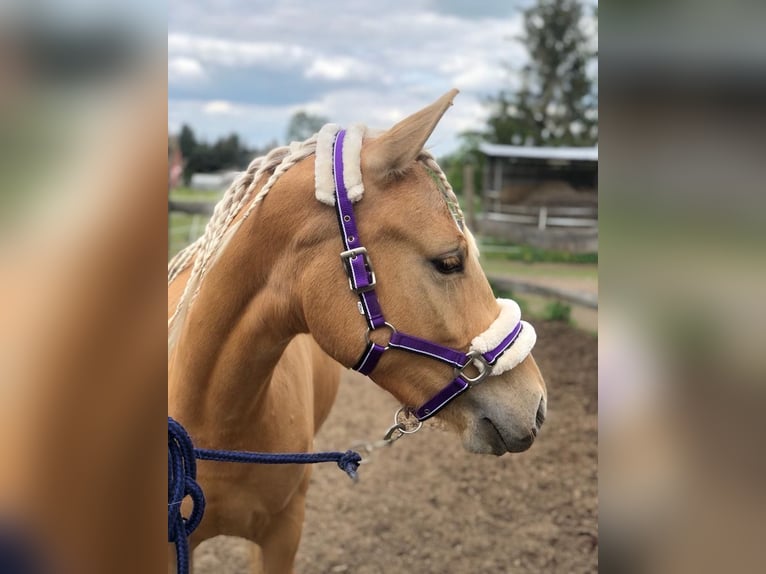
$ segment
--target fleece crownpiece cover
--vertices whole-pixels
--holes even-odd
[[[327,124],[318,131],[315,156],[315,193],[317,200],[331,206],[335,206],[335,187],[333,173],[334,158],[333,151],[336,135],[342,128],[335,124]],[[364,191],[361,170],[361,151],[363,139],[367,133],[367,128],[359,123],[347,128],[343,146],[343,163],[344,181],[349,199],[353,202],[357,202],[362,198]]]

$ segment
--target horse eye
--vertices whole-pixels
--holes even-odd
[[[461,272],[464,270],[462,258],[456,255],[443,258],[439,258],[432,260],[432,264],[437,271],[442,274],[449,274]]]

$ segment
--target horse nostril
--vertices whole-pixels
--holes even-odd
[[[536,415],[536,426],[538,430],[543,424],[545,420],[545,405],[544,398],[541,398]]]

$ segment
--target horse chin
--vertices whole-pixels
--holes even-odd
[[[512,425],[505,425],[499,424],[486,417],[474,419],[462,433],[462,442],[465,449],[469,452],[479,454],[488,454],[500,456],[509,452],[516,453],[528,450],[533,444],[538,432],[538,426],[533,427],[528,430],[521,430]]]

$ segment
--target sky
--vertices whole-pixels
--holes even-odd
[[[261,147],[275,140],[284,144],[289,118],[300,109],[342,125],[358,122],[383,129],[425,106],[453,87],[461,91],[428,143],[437,156],[455,151],[460,131],[482,128],[488,111],[481,100],[515,84],[517,77],[508,68],[519,70],[526,58],[523,46],[513,39],[522,33],[522,10],[531,0],[388,0],[384,2],[280,0],[170,0],[168,20],[168,128],[176,134],[184,122],[190,125],[198,136],[210,140],[235,132],[251,146]]]

